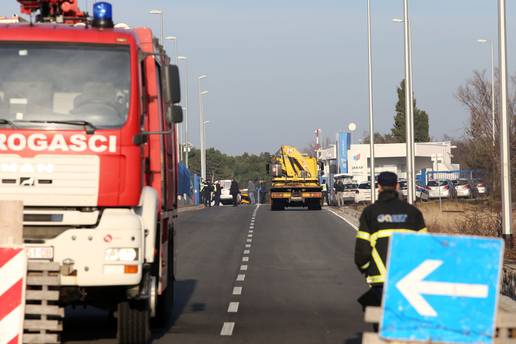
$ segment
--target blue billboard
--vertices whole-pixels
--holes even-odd
[[[338,137],[338,159],[339,173],[348,173],[348,150],[350,149],[351,141],[351,134],[347,132],[339,132]]]

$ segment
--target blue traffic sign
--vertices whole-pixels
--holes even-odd
[[[499,290],[500,274],[503,256],[503,241],[498,239],[458,236],[396,233],[391,237],[383,304],[383,314],[380,329],[380,337],[391,340],[402,340],[457,343],[492,343],[495,329],[495,320]]]

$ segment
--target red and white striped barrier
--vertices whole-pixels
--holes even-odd
[[[25,299],[25,285],[27,266],[27,260],[26,251],[22,248],[14,248],[0,247],[0,344],[22,344]]]

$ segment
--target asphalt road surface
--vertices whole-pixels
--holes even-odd
[[[155,332],[155,343],[254,343],[259,344],[318,343],[360,343],[360,333],[370,328],[362,320],[362,311],[356,300],[366,289],[365,281],[353,265],[354,229],[329,211],[291,210],[272,212],[265,206],[211,208],[181,214],[176,239],[176,287],[173,325],[167,330]],[[105,313],[88,310],[74,310],[65,323],[65,340],[69,343],[115,343],[115,325]]]

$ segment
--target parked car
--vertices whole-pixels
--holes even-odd
[[[233,202],[233,198],[231,194],[230,193],[231,180],[220,180],[219,182],[221,186],[221,195],[220,200],[221,198],[221,203],[224,205],[232,204]]]
[[[421,186],[417,185],[416,186],[416,201],[428,201],[429,197],[429,193],[427,189]],[[400,180],[399,183],[400,189],[400,193],[403,199],[407,199],[408,195],[408,185],[406,180]]]
[[[454,180],[453,183],[457,192],[457,197],[468,198],[476,198],[478,195],[478,191],[476,185],[472,182],[466,179],[460,178],[462,179]]]
[[[487,197],[488,195],[488,189],[487,185],[483,180],[479,179],[474,179],[473,181],[472,179],[472,184],[475,185],[476,189],[477,189],[478,197]]]
[[[365,182],[367,183],[362,183],[358,185],[358,188],[356,193],[355,194],[355,203],[371,202],[371,186],[370,182]],[[376,194],[376,199],[378,199],[378,186],[376,183],[376,189],[375,196]]]
[[[344,203],[354,203],[355,201],[356,194],[358,193],[358,184],[349,183],[348,184],[344,184],[344,190],[343,195]]]
[[[456,190],[454,185],[451,181],[447,180],[432,180],[428,182],[426,188],[429,194],[429,198],[432,199],[441,198],[452,199],[456,198]]]

